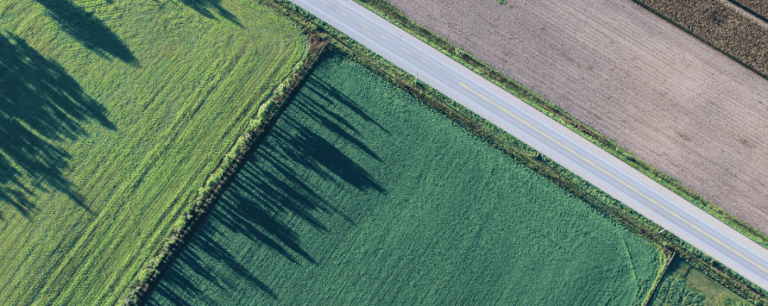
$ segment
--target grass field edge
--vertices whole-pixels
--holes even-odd
[[[166,236],[162,245],[155,256],[151,258],[132,281],[133,285],[126,290],[117,304],[134,305],[140,305],[144,303],[149,295],[173,260],[191,238],[228,185],[261,140],[267,135],[270,128],[275,122],[296,91],[311,73],[325,49],[326,42],[320,39],[318,35],[311,30],[301,32],[309,36],[308,46],[289,74],[278,85],[261,105],[255,118],[251,118],[248,123],[248,132],[241,135],[228,151],[213,172],[208,175],[203,186],[198,191],[191,203],[184,207],[182,216],[174,221],[171,233]]]
[[[667,250],[663,250],[658,253],[662,255],[662,259],[659,263],[660,267],[657,271],[657,275],[650,289],[646,294],[640,306],[645,306],[649,303],[653,296],[657,287],[662,281],[667,269],[674,258],[675,254],[676,253],[668,254]]]
[[[768,305],[768,292],[671,233],[667,231],[660,233],[661,227],[537,151],[446,96],[365,47],[310,13],[286,0],[269,0],[283,7],[283,14],[305,19],[304,23],[315,23],[307,27],[316,28],[320,32],[328,32],[327,37],[335,47],[350,55],[352,59],[407,92],[466,128],[475,135],[482,138],[516,160],[592,206],[599,212],[635,233],[644,236],[667,252],[670,250],[686,260],[725,287],[746,299],[753,299],[759,305]],[[487,65],[485,72],[470,66],[464,61],[459,61],[466,66],[565,125],[589,140],[605,149],[596,137],[616,147],[610,152],[616,156],[619,151],[628,157],[617,156],[635,168],[679,194],[680,190],[671,188],[657,176],[636,165],[644,165],[653,170],[658,171],[636,158],[632,154],[586,125],[573,126],[568,122],[582,123],[561,109]],[[513,91],[493,78],[497,77],[519,86],[518,91]],[[480,63],[476,58],[461,50],[463,56]],[[692,201],[689,196],[684,196],[687,200]],[[667,176],[672,181],[680,183]],[[424,38],[416,36],[426,42]],[[587,132],[580,131],[587,128]],[[551,108],[552,112],[545,107]]]
[[[577,119],[558,106],[553,104],[539,95],[476,58],[469,53],[433,33],[407,17],[393,6],[382,0],[354,0],[358,3],[407,32],[433,47],[517,97],[530,105],[626,163],[726,224],[762,246],[768,249],[768,236],[745,222],[724,210],[670,176],[660,171],[638,158],[631,152],[618,145],[615,141],[603,135],[591,127]],[[754,72],[768,79],[768,77],[750,68]],[[729,55],[734,60],[739,61]]]

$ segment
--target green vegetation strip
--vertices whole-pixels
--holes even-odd
[[[683,185],[678,181],[657,170],[611,140],[572,116],[557,106],[544,99],[515,81],[442,38],[432,33],[408,18],[401,12],[394,7],[382,0],[370,0],[366,1],[356,0],[361,4],[386,19],[484,77],[574,131],[623,161],[671,190],[753,240],[762,246],[768,248],[768,236],[722,209]],[[742,286],[737,279],[743,280],[750,284],[751,289],[747,290],[757,292],[764,296],[768,293],[725,267],[716,269],[712,268],[707,269],[712,275],[725,271],[730,276],[722,275],[716,278],[723,282],[732,282],[725,279],[732,279],[734,283],[726,286],[737,291]],[[691,250],[683,253],[684,257],[691,252],[695,252],[700,255],[689,254],[694,257],[704,256],[696,260],[701,263],[703,269],[704,262],[712,262],[711,258],[687,245],[681,240],[674,238],[680,242],[679,246]],[[652,233],[651,229],[647,228],[643,232]],[[623,219],[636,217],[620,217]],[[471,114],[468,118],[473,118]]]
[[[300,63],[296,65],[294,72],[277,87],[270,98],[259,107],[259,111],[256,116],[251,122],[254,128],[241,136],[229,151],[217,169],[209,176],[194,202],[186,210],[183,215],[183,223],[172,230],[161,251],[153,258],[147,262],[144,271],[147,275],[136,280],[136,286],[122,299],[126,304],[134,305],[146,302],[147,293],[153,290],[172,261],[176,258],[206,217],[223,192],[229,185],[248,157],[268,133],[270,128],[276,120],[278,115],[287,104],[287,100],[295,94],[299,87],[311,72],[328,41],[323,41],[314,33],[309,39],[309,51]]]
[[[645,8],[709,45],[763,77],[768,79],[768,49],[764,46],[768,45],[768,29],[724,3],[729,0],[632,0]],[[735,3],[744,3],[758,9],[763,7],[764,1],[740,1]],[[765,14],[757,17],[765,18]]]
[[[306,49],[295,23],[252,1],[193,2],[156,0],[112,1],[0,1],[0,100],[2,132],[0,146],[0,300],[5,305],[83,305],[116,303],[138,279],[147,278],[150,271],[142,270],[161,249],[170,232],[184,224],[184,214],[210,175],[240,136],[253,127],[252,119],[277,84],[290,73]]]
[[[362,5],[450,57],[504,89],[592,142],[626,163],[674,192],[756,242],[762,246],[768,248],[768,236],[714,204],[673,178],[663,173],[636,157],[632,153],[621,147],[612,140],[577,119],[559,107],[551,103],[525,87],[446,40],[432,33],[407,17],[393,6],[382,0],[355,0]],[[764,37],[768,40],[768,32],[759,29],[757,37]],[[753,24],[751,19],[740,23],[744,25]],[[768,61],[768,56],[762,56],[760,61]],[[655,1],[660,3],[665,1]]]
[[[282,11],[296,20],[314,23],[318,31],[328,31],[327,36],[333,44],[353,56],[357,62],[410,93],[480,137],[493,144],[495,147],[597,209],[634,232],[645,236],[654,241],[668,253],[673,251],[728,288],[746,298],[753,299],[757,305],[768,305],[768,291],[757,286],[667,231],[660,233],[662,228],[566,169],[544,156],[540,156],[535,150],[439,92],[417,80],[411,75],[377,55],[355,41],[304,10],[294,6],[290,2],[278,1],[283,6]],[[614,144],[613,150],[623,150],[608,139],[598,134],[590,134],[584,137],[599,145],[605,142]],[[625,152],[621,158],[637,168],[640,160],[634,159],[631,154]],[[568,121],[546,110],[542,111],[573,129],[572,121]],[[544,103],[549,103],[529,91],[525,91],[531,95],[522,98]],[[638,168],[645,173],[658,181],[660,177],[666,177],[662,172],[655,176],[645,168]],[[577,130],[595,132],[582,124]],[[559,112],[559,108],[550,104],[544,104],[552,107],[547,109]],[[601,142],[596,142],[595,137],[601,137]],[[679,189],[671,189],[681,195]],[[687,196],[689,201],[695,201]]]
[[[655,278],[658,259],[655,246],[606,218],[592,208],[508,156],[363,67],[336,54],[320,63],[265,137],[150,296],[150,305],[200,304],[236,305],[301,304],[352,305],[539,304],[632,305],[640,303]]]
[[[651,286],[651,289],[647,293],[645,297],[640,305],[642,306],[646,306],[654,295],[658,286],[662,281],[665,274],[670,264],[673,261],[675,253],[667,254],[667,252],[663,252],[665,256],[663,256],[660,262],[661,267],[657,270],[657,274],[655,279]]]
[[[730,306],[753,305],[732,292],[727,290],[698,270],[683,260],[676,259],[671,262],[657,291],[648,305],[653,306]]]

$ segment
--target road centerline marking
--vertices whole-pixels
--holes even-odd
[[[572,150],[559,143],[553,139],[549,136],[538,130],[523,120],[512,114],[508,111],[492,102],[490,100],[474,91],[462,83],[461,85],[479,96],[487,101],[510,115],[521,122],[530,127],[534,130],[540,133],[572,153],[576,156],[584,160],[591,165],[601,171],[607,174],[615,179],[619,182],[631,189],[643,197],[651,201],[659,207],[661,207],[668,212],[672,214],[676,217],[692,226],[688,221],[681,218],[676,214],[665,207],[662,206],[658,203],[647,196],[641,193],[634,188],[616,178],[590,161],[579,155]],[[756,265],[755,263],[750,260],[745,258],[742,254],[734,251],[720,241],[706,233],[702,231],[697,227],[694,226],[695,229],[703,233],[709,237],[727,248],[754,265],[767,272],[766,269],[761,266]],[[713,228],[715,232],[726,236],[724,237],[728,238],[732,240],[734,238]],[[654,189],[650,189],[651,193],[664,198],[664,196],[659,195]],[[763,257],[751,251],[748,247],[746,250],[752,252],[752,254],[761,258]],[[666,216],[659,214],[673,223],[677,224]],[[699,222],[704,222],[702,223],[706,225],[713,226],[705,222],[696,218]],[[676,205],[671,207],[674,209],[683,209],[680,207]],[[577,143],[576,142],[576,147],[586,150]],[[408,44],[414,47],[419,48],[407,41],[404,41]],[[752,273],[756,278],[766,281],[753,273]],[[453,67],[448,66],[448,68],[458,73]],[[737,263],[734,263],[742,269],[746,269]],[[722,256],[722,254],[716,249],[713,250]],[[648,207],[651,206],[645,203],[640,203]],[[534,118],[535,121],[542,123],[538,119]],[[320,0],[327,5],[329,5],[324,0]],[[341,4],[348,7],[349,6],[342,2]],[[636,183],[638,183],[634,178],[630,177],[631,180],[635,180]],[[348,15],[342,12],[343,15],[349,17]],[[429,54],[426,54],[434,59],[436,59]],[[406,49],[400,48],[405,51],[409,53]],[[613,165],[609,163],[609,166],[613,167]],[[370,19],[369,17],[363,16],[365,18]],[[703,243],[703,242],[696,238],[694,239],[698,240]],[[363,25],[364,27],[368,28],[367,26]],[[673,201],[672,204],[675,204]],[[390,30],[384,29],[388,31]],[[684,210],[682,211],[688,212]],[[504,100],[503,98],[500,99]]]
[[[429,65],[429,63],[422,59],[423,60],[421,61],[427,65]]]
[[[368,29],[368,28],[365,24],[361,23],[359,24],[361,25],[365,28]]]
[[[388,38],[387,38],[382,35],[380,35],[381,39],[382,37],[383,39],[388,41]]]
[[[610,173],[596,165],[594,163],[578,154],[569,148],[555,140],[551,137],[543,132],[537,129],[524,120],[523,120],[490,100],[481,94],[473,90],[464,84],[460,82],[460,85],[495,106],[514,118],[552,141],[588,163],[597,169],[606,174],[618,182],[634,191],[639,195],[647,199],[693,228],[724,247],[745,260],[762,270],[768,272],[765,268],[755,263],[739,252],[726,245],[718,239],[710,235],[681,217],[667,208],[661,205],[657,202],[616,177]]]
[[[329,5],[326,1],[322,0],[320,1],[326,5]]]
[[[411,53],[409,51],[401,47],[401,49],[407,53]]]
[[[342,12],[340,13],[346,17],[349,17],[349,15],[348,15],[344,12]]]

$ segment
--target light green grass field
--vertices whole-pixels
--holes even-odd
[[[150,296],[149,305],[600,305],[637,305],[646,295],[656,275],[659,257],[654,246],[592,210],[589,206],[446,119],[362,67],[337,56],[322,61],[235,179]]]
[[[0,2],[0,169],[0,305],[79,305],[116,303],[143,265],[159,248],[181,210],[189,202],[238,136],[245,132],[248,120],[306,50],[306,45],[293,23],[250,0],[142,0],[98,1],[21,0]]]
[[[700,306],[742,306],[753,305],[715,281],[699,270],[693,267],[685,261],[678,258],[671,263],[648,306],[691,306],[695,305]]]

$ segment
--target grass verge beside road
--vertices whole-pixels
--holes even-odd
[[[603,135],[572,116],[561,108],[555,105],[488,65],[442,38],[432,33],[407,17],[401,12],[383,0],[356,0],[357,2],[411,34],[504,89],[527,103],[590,141],[687,200],[756,242],[762,246],[768,249],[768,236],[714,204],[673,178],[663,173],[636,157],[632,153],[621,147],[611,139]],[[768,60],[768,56],[763,58]]]
[[[283,7],[283,12],[315,24],[320,31],[326,31],[333,44],[355,57],[356,61],[397,85],[492,144],[525,165],[581,199],[634,232],[645,236],[682,257],[727,288],[746,298],[754,299],[758,305],[768,305],[768,292],[752,283],[667,231],[660,233],[662,228],[572,173],[508,134],[437,91],[422,83],[406,72],[390,63],[314,16],[286,1],[278,1]],[[633,155],[589,127],[582,124],[562,110],[529,90],[457,48],[441,38],[433,35],[408,19],[398,11],[387,4],[392,9],[400,15],[403,22],[410,22],[407,28],[397,21],[393,23],[412,33],[413,28],[426,34],[416,36],[446,53],[441,44],[451,48],[447,54],[548,115],[677,193],[688,200],[710,212],[721,210],[683,186],[678,182],[637,159]],[[373,0],[369,2],[383,3],[383,1]],[[745,232],[749,238],[756,237]],[[441,42],[434,45],[431,40]],[[423,35],[432,35],[426,39]],[[765,241],[757,241],[764,245]],[[737,229],[732,223],[726,222]]]
[[[536,304],[635,305],[642,301],[654,281],[659,260],[656,245],[616,224],[591,207],[465,129],[338,52],[321,61],[226,190],[149,298],[152,305],[205,304],[234,305],[291,305],[314,304],[342,305],[487,304],[529,305]]]

